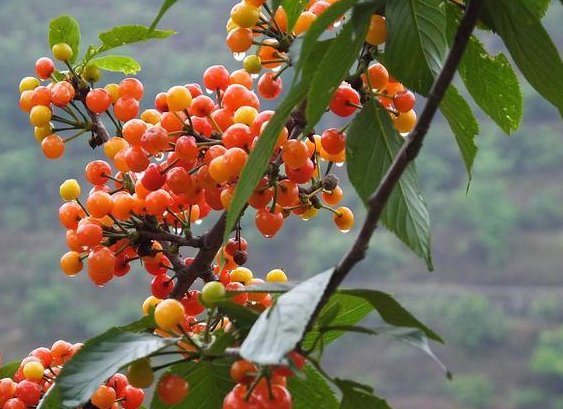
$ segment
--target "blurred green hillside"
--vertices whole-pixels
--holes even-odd
[[[382,228],[375,236],[369,256],[346,283],[351,286],[370,286],[393,292],[421,318],[439,329],[448,343],[434,349],[454,373],[455,380],[450,383],[426,356],[402,346],[352,335],[330,347],[325,358],[335,373],[365,381],[387,396],[397,409],[497,409],[562,408],[563,404],[563,128],[559,114],[524,85],[525,117],[520,130],[508,138],[484,117],[478,143],[481,152],[476,162],[473,180],[466,194],[468,180],[452,136],[441,120],[433,126],[418,163],[433,222],[435,273],[426,273],[424,264]],[[73,14],[81,23],[84,44],[95,41],[97,33],[118,24],[151,23],[160,1],[75,1],[2,0],[0,21],[0,192],[0,352],[9,361],[42,344],[49,345],[58,338],[80,341],[113,325],[137,318],[150,281],[148,275],[138,270],[102,289],[95,288],[86,277],[66,278],[58,268],[58,259],[64,251],[64,231],[57,222],[58,186],[67,177],[81,177],[84,163],[102,155],[79,143],[72,143],[64,160],[49,162],[40,154],[25,115],[19,111],[17,85],[21,77],[33,74],[34,60],[49,53],[46,32],[49,20],[63,13]],[[198,81],[207,65],[222,63],[233,70],[241,65],[230,56],[224,41],[226,16],[234,1],[214,0],[202,1],[183,0],[160,22],[162,27],[177,30],[178,34],[167,40],[131,47],[123,52],[136,57],[144,67],[139,77],[146,84],[145,108],[151,104],[154,94],[175,84]],[[284,267],[292,279],[315,274],[333,265],[349,246],[357,230],[342,236],[333,227],[328,214],[322,214],[308,222],[293,221],[271,242],[259,238],[249,217],[242,229],[250,244],[249,266],[260,276],[273,267]],[[563,49],[563,6],[554,1],[545,19],[559,49]],[[348,186],[346,203],[357,210],[359,224],[364,211]],[[497,43],[492,35],[487,46],[496,51]],[[336,173],[345,181],[345,172],[341,167]]]

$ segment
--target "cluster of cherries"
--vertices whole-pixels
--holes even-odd
[[[85,200],[81,198],[81,185],[71,178],[60,185],[60,195],[65,202],[59,209],[59,220],[66,229],[67,252],[60,260],[61,269],[71,277],[81,272],[86,262],[89,277],[98,287],[129,272],[133,260],[139,260],[151,277],[151,296],[142,304],[145,315],[153,310],[159,337],[180,336],[179,352],[191,360],[197,349],[189,337],[205,336],[216,330],[232,331],[234,325],[225,318],[203,322],[197,317],[225,299],[261,312],[273,304],[270,293],[250,291],[247,287],[267,282],[285,282],[288,278],[280,268],[270,271],[262,281],[245,266],[248,244],[239,231],[218,251],[214,271],[220,280],[207,283],[201,291],[189,290],[180,301],[169,299],[178,266],[167,257],[168,243],[180,241],[189,246],[191,227],[213,212],[229,210],[243,167],[275,111],[260,109],[261,99],[270,100],[280,96],[283,86],[281,75],[292,63],[288,51],[295,38],[304,34],[318,17],[337,0],[310,0],[290,33],[287,16],[282,6],[272,13],[265,0],[243,0],[232,8],[227,27],[226,43],[238,60],[243,60],[243,68],[232,72],[217,64],[206,69],[201,84],[193,83],[173,86],[155,96],[154,107],[140,111],[145,88],[137,78],[125,78],[119,83],[96,87],[101,72],[92,64],[69,65],[74,50],[64,42],[53,47],[53,58],[66,64],[68,71],[57,71],[53,59],[43,56],[35,64],[36,77],[25,77],[20,83],[20,108],[27,113],[46,159],[58,159],[64,155],[66,144],[84,134],[91,134],[90,145],[102,145],[106,160],[93,160],[86,165],[84,175],[90,186]],[[346,127],[328,129],[305,136],[292,121],[279,133],[269,165],[247,203],[255,212],[255,226],[267,239],[276,235],[291,214],[308,221],[322,209],[330,211],[336,227],[345,233],[353,227],[355,217],[350,209],[339,205],[344,196],[337,177],[330,173],[333,164],[345,163]],[[330,100],[329,111],[339,117],[351,117],[367,99],[376,99],[388,112],[399,133],[410,133],[416,124],[415,97],[379,63],[372,63],[355,76],[358,81],[342,82]],[[304,365],[304,358],[296,352],[289,355],[290,366],[260,367],[243,360],[235,361],[230,373],[237,386],[225,397],[223,409],[291,409],[292,402],[285,378]],[[13,379],[0,380],[0,401],[5,409],[20,409],[36,405],[66,361],[79,347],[58,340],[51,350],[42,347],[29,354]],[[153,370],[147,357],[131,364],[126,375],[116,374],[93,395],[90,402],[100,409],[134,409],[142,405],[143,389],[153,383]],[[157,395],[166,404],[179,404],[188,394],[189,384],[176,374],[167,374],[158,382]],[[364,51],[385,43],[387,34],[385,16],[372,15]],[[109,135],[101,125],[102,115],[115,126],[115,134]],[[193,257],[182,259],[182,267],[191,265]],[[256,44],[256,53],[245,54]],[[343,16],[331,25],[338,27]],[[65,138],[59,135],[75,132]]]
[[[161,300],[153,296],[148,297],[143,304],[143,312],[148,315],[154,309],[154,317],[157,327],[155,334],[163,337],[184,336],[177,344],[182,354],[188,359],[195,358],[192,354],[197,354],[197,345],[193,339],[219,330],[229,332],[234,331],[233,324],[224,316],[204,322],[198,320],[198,316],[207,308],[214,308],[218,302],[228,299],[235,303],[260,311],[271,305],[273,296],[266,292],[243,292],[245,287],[265,282],[254,277],[250,269],[239,267],[229,272],[229,284],[225,285],[221,282],[208,282],[201,291],[193,290],[179,301],[172,299]],[[291,395],[286,387],[286,378],[294,375],[293,369],[301,370],[305,363],[305,358],[297,352],[293,352],[288,355],[288,365],[281,365],[260,368],[254,364],[245,360],[238,360],[233,363],[230,372],[232,378],[236,384],[232,391],[227,394],[224,400],[223,409],[291,409],[292,405]],[[145,358],[135,362],[129,367],[128,378],[138,380],[143,387],[150,386],[154,378],[149,358]],[[265,276],[267,282],[284,282],[288,280],[282,269],[274,269]],[[175,379],[177,401],[181,401],[187,394],[187,385],[182,378]],[[159,394],[161,401],[172,402],[172,396],[167,401]]]
[[[12,378],[6,378],[0,379],[0,408],[5,409],[24,409],[37,406],[41,399],[54,383],[64,364],[81,348],[82,344],[72,344],[62,340],[54,342],[51,348],[41,347],[34,350],[25,358],[21,362],[19,367]],[[144,397],[143,390],[133,385],[125,375],[117,373],[109,379],[106,383],[101,385],[91,397],[90,403],[98,409],[138,409],[142,404]],[[167,393],[170,389],[164,377],[164,385],[158,388],[164,392],[164,399],[168,397]]]

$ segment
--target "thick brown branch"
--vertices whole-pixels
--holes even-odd
[[[190,266],[186,267],[178,256],[172,258],[171,261],[176,272],[177,278],[176,284],[171,294],[172,298],[181,299],[198,277],[206,281],[212,281],[216,278],[213,273],[211,265],[216,255],[222,244],[226,223],[226,212],[224,212],[211,230],[203,235],[200,249]]]
[[[433,84],[425,106],[415,128],[397,155],[376,191],[368,200],[368,211],[366,219],[352,247],[336,267],[323,297],[311,319],[310,324],[312,323],[322,307],[336,290],[349,273],[353,267],[365,257],[369,242],[376,228],[385,205],[403,173],[411,161],[417,157],[434,116],[454,76],[472,32],[477,22],[484,0],[472,0],[466,10],[457,31],[452,48],[451,48],[443,68]]]
[[[140,239],[155,240],[162,242],[169,242],[174,244],[179,247],[187,246],[188,247],[197,248],[201,247],[203,241],[201,237],[189,237],[173,234],[160,229],[158,230],[147,230],[142,228],[137,230]]]

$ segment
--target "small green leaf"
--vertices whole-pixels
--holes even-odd
[[[492,0],[485,3],[485,8],[482,14],[484,21],[501,36],[514,61],[526,79],[543,97],[555,106],[563,118],[563,62],[556,47],[537,16],[520,0]]]
[[[427,337],[425,335],[422,331],[416,328],[379,327],[369,328],[357,326],[343,325],[339,325],[335,326],[331,326],[324,329],[326,331],[337,331],[352,332],[370,335],[384,335],[399,340],[419,349],[429,356],[446,374],[449,379],[451,379],[452,375],[445,365],[440,361],[430,348]]]
[[[333,391],[319,372],[309,364],[304,367],[304,379],[296,376],[288,378],[288,387],[291,392],[293,400],[293,409],[309,409],[313,408],[332,409],[337,409],[339,404]]]
[[[264,131],[250,154],[246,164],[239,179],[227,216],[224,241],[228,240],[230,234],[239,218],[240,214],[266,169],[277,140],[279,134],[286,123],[293,109],[304,100],[308,86],[302,82],[293,87],[283,101],[277,108],[275,113],[268,123]]]
[[[168,10],[171,7],[179,0],[164,0],[164,1],[157,15],[151,24],[149,28],[149,32],[153,32],[164,15]]]
[[[147,356],[167,346],[173,345],[178,340],[174,338],[161,338],[151,334],[126,332],[118,328],[113,328],[100,335],[87,341],[77,354],[66,364],[57,381],[61,393],[62,405],[69,408],[80,406],[86,402],[101,384],[123,367],[136,360]]]
[[[219,332],[217,336],[215,330],[214,335],[215,339],[210,346],[206,350],[206,354],[214,356],[222,356],[227,348],[231,347],[235,343],[236,339],[235,334],[228,332]]]
[[[176,33],[171,30],[155,30],[149,31],[149,27],[141,25],[123,25],[114,27],[110,30],[99,34],[99,38],[102,43],[97,53],[101,53],[122,46],[149,40],[154,39],[164,39]]]
[[[224,397],[235,385],[229,374],[230,368],[233,361],[230,359],[218,359],[220,360],[181,363],[172,367],[169,373],[174,373],[184,378],[190,384],[190,391],[184,400],[180,403],[176,405],[167,405],[160,401],[156,393],[154,395],[150,407],[152,409],[182,409],[186,408],[195,409],[221,409]]]
[[[307,104],[306,114],[307,124],[304,134],[312,130],[325,112],[332,96],[343,80],[348,76],[350,69],[356,60],[359,52],[364,43],[368,28],[371,14],[376,6],[372,3],[356,6],[353,11],[351,19],[345,24],[340,32],[330,45],[321,60],[316,60],[315,63],[317,68],[312,78],[307,100],[315,102]]]
[[[395,0],[387,3],[385,13],[387,20],[388,36],[385,48],[386,65],[390,73],[411,89],[423,95],[427,95],[435,78],[441,70],[447,50],[445,4],[442,0]]]
[[[357,323],[373,311],[373,307],[369,302],[362,298],[340,293],[335,293],[329,300],[321,311],[313,329],[309,331],[303,341],[303,348],[308,349],[312,347],[316,339],[320,334],[319,327],[333,325],[352,325]],[[343,335],[345,331],[330,331],[322,334],[322,341],[316,347],[327,345]]]
[[[475,138],[479,132],[479,125],[473,114],[470,106],[460,94],[454,86],[451,84],[440,104],[440,110],[446,119],[453,132],[470,179],[472,174],[472,168],[478,149],[475,143]]]
[[[508,59],[501,53],[494,57],[487,53],[482,43],[473,35],[468,44],[459,68],[459,72],[467,89],[475,101],[483,110],[505,133],[510,134],[518,128],[522,117],[522,109],[523,101],[518,79]]]
[[[303,336],[311,317],[320,301],[332,274],[333,269],[323,273],[316,275],[294,287],[293,289],[279,297],[274,305],[262,313],[248,334],[240,349],[240,355],[244,358],[260,364],[281,364],[285,356],[294,349]]]
[[[249,332],[251,327],[255,323],[259,316],[259,314],[249,309],[233,303],[228,301],[224,301],[219,303],[219,307],[221,312],[227,315],[234,324],[238,332],[244,337]]]
[[[52,47],[56,44],[61,43],[67,43],[73,49],[73,55],[69,62],[72,63],[76,60],[79,54],[80,37],[80,30],[78,22],[75,18],[69,15],[63,15],[51,21],[49,27],[48,38],[50,47]]]
[[[12,378],[15,374],[19,368],[21,361],[14,361],[6,364],[0,368],[0,379],[5,378]]]
[[[436,333],[417,319],[388,293],[375,290],[353,289],[338,290],[342,294],[360,297],[369,302],[378,312],[383,320],[390,325],[397,327],[401,327],[416,328],[422,331],[428,338],[438,342],[443,343],[443,339]]]
[[[117,72],[121,72],[126,75],[135,74],[141,70],[141,66],[136,60],[131,57],[118,55],[108,55],[90,60],[90,63],[95,65],[101,69],[108,71]]]
[[[337,379],[336,384],[342,392],[343,396],[340,409],[392,409],[385,400],[382,399],[375,396],[371,387],[354,382],[355,381]]]
[[[400,149],[404,141],[394,128],[388,113],[375,102],[371,101],[365,104],[363,109],[354,119],[348,128],[346,148],[347,168],[349,179],[362,200],[366,202],[379,185]],[[385,207],[381,217],[384,224],[418,255],[425,259],[428,269],[432,270],[430,226],[429,216],[425,201],[422,196],[419,180],[414,164],[410,164],[402,176],[398,184],[394,189]]]

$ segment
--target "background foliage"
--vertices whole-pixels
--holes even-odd
[[[434,274],[425,274],[425,267],[395,238],[383,232],[377,234],[369,258],[351,275],[349,286],[377,283],[379,288],[392,291],[422,319],[438,329],[449,345],[435,349],[459,379],[449,385],[427,358],[409,349],[393,346],[393,354],[378,354],[385,341],[373,344],[354,334],[331,346],[329,352],[348,347],[351,353],[326,355],[334,372],[374,385],[398,408],[479,408],[484,407],[524,409],[540,404],[547,408],[557,408],[563,398],[556,385],[561,385],[563,353],[560,349],[563,282],[561,271],[563,240],[563,194],[559,177],[563,171],[563,150],[559,114],[526,87],[524,121],[521,130],[508,138],[486,119],[477,143],[482,151],[474,166],[473,181],[466,197],[467,175],[446,125],[436,124],[425,144],[418,165],[434,228]],[[17,109],[17,84],[22,76],[31,74],[36,57],[47,53],[46,21],[65,12],[76,16],[81,23],[85,43],[94,40],[93,34],[117,24],[150,22],[158,5],[149,0],[126,2],[60,0],[46,8],[40,1],[2,1],[0,51],[4,57],[0,62],[0,122],[2,126],[0,141],[0,249],[0,309],[0,343],[5,360],[15,359],[38,344],[49,344],[60,338],[77,341],[98,333],[112,325],[126,323],[139,315],[139,296],[149,284],[145,273],[99,290],[87,284],[84,277],[66,281],[56,263],[65,245],[56,218],[58,185],[96,154],[76,143],[67,159],[49,164],[38,154],[24,116]],[[147,96],[176,83],[199,80],[203,67],[223,58],[227,67],[237,67],[224,46],[224,18],[232,4],[221,0],[196,1],[184,0],[160,24],[180,33],[164,42],[152,42],[132,50],[144,68],[139,77],[146,82]],[[272,242],[254,240],[249,265],[257,271],[265,271],[283,262],[292,278],[304,278],[333,264],[352,237],[326,233],[330,227],[323,218],[311,220],[302,240],[296,241],[297,221]],[[563,7],[554,2],[545,19],[556,44],[563,44]],[[362,205],[349,198],[348,204],[362,214]],[[499,48],[495,37],[491,37],[487,48]],[[289,254],[298,254],[287,264]]]

